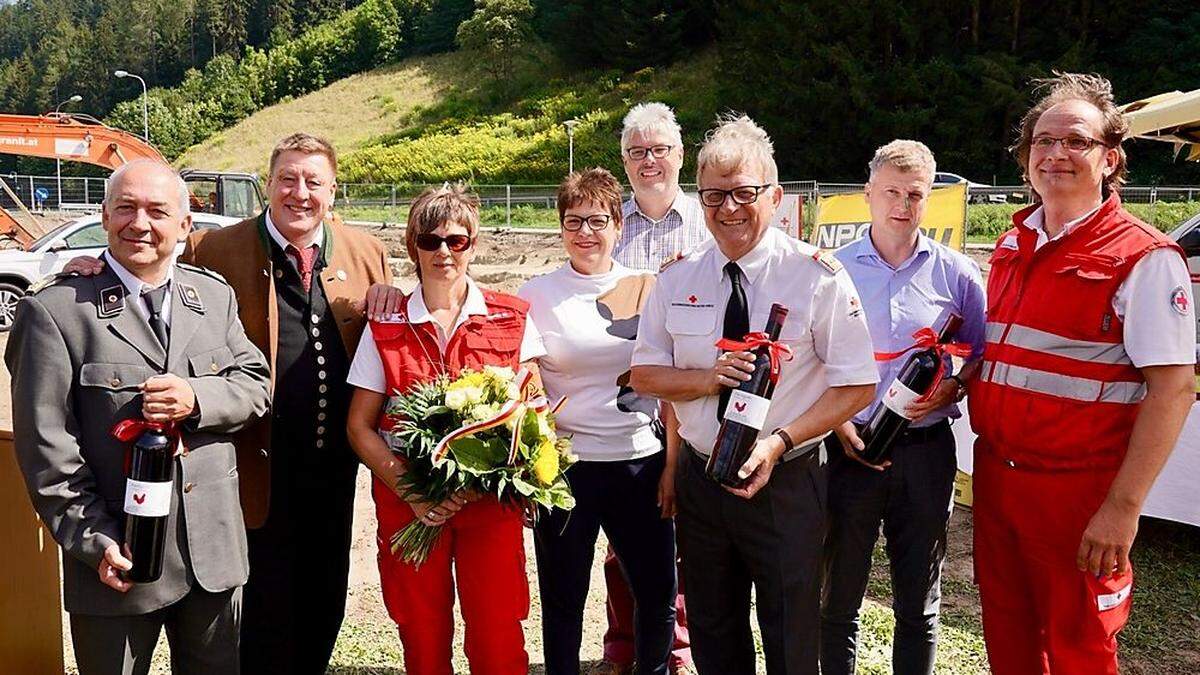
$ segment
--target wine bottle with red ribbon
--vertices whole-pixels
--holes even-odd
[[[772,305],[764,332],[750,333],[741,341],[724,338],[716,343],[719,348],[726,351],[752,351],[756,357],[752,377],[731,391],[718,436],[706,466],[707,476],[723,485],[736,488],[746,482],[737,474],[748,458],[752,448],[765,423],[772,395],[779,376],[781,362],[792,357],[791,348],[777,341],[789,310],[779,303]]]
[[[168,519],[172,500],[175,465],[174,455],[178,442],[178,434],[173,424],[130,419],[121,421],[112,430],[113,435],[122,442],[132,443],[127,456],[127,476],[124,509],[126,515],[125,536],[126,554],[132,563],[132,568],[121,575],[126,581],[141,583],[153,582],[161,576]]]
[[[906,407],[914,402],[926,401],[937,389],[946,375],[946,355],[967,356],[970,352],[970,346],[950,341],[962,324],[961,316],[951,313],[936,334],[931,327],[923,328],[913,334],[916,343],[899,352],[874,354],[877,361],[890,361],[914,349],[920,350],[910,356],[884,394],[881,401],[859,434],[865,445],[858,455],[870,464],[881,464],[889,459],[893,445],[912,423]]]

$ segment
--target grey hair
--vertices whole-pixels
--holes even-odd
[[[178,191],[179,203],[182,213],[186,216],[190,211],[190,192],[185,182],[175,169],[163,162],[153,159],[143,158],[131,161],[117,168],[109,177],[107,183],[108,188],[118,183],[131,168],[136,166],[151,165],[163,168],[173,176]],[[111,190],[106,188],[106,193],[103,204],[106,208]]]
[[[744,168],[754,167],[762,170],[765,181],[772,185],[778,183],[778,170],[773,154],[773,144],[768,134],[749,117],[743,114],[731,113],[718,117],[716,127],[709,131],[697,157],[697,183],[704,170],[710,166],[725,175]]]
[[[931,182],[936,172],[936,163],[933,153],[923,142],[912,140],[896,139],[878,148],[868,166],[871,179],[873,179],[878,171],[888,164],[904,172],[920,173],[927,176]]]
[[[667,135],[673,144],[682,147],[681,128],[677,121],[673,110],[668,106],[659,102],[648,102],[639,104],[631,108],[624,118],[621,139],[621,151],[627,150],[632,134],[640,132],[644,134],[658,132]]]

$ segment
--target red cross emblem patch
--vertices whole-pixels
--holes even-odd
[[[693,294],[688,297],[688,301],[692,304],[695,304],[698,300],[697,296]]]
[[[1170,303],[1172,308],[1178,313],[1183,316],[1187,316],[1190,309],[1190,299],[1185,288],[1181,286],[1177,286],[1171,293]]]

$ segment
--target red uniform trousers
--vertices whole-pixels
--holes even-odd
[[[609,545],[604,564],[606,587],[606,608],[608,627],[603,638],[603,654],[606,661],[622,666],[632,666],[635,656],[635,641],[634,620],[635,602],[617,557]],[[669,665],[672,672],[676,672],[692,663],[683,585],[682,572],[677,570],[678,591],[675,598],[676,618],[674,640]]]
[[[525,565],[522,516],[517,509],[503,506],[492,496],[467,505],[449,520],[428,560],[419,567],[404,563],[390,552],[390,536],[415,518],[412,509],[380,480],[374,478],[372,488],[379,524],[377,535],[378,558],[384,602],[400,633],[407,675],[453,675],[452,656],[454,591],[457,586],[465,628],[465,651],[472,675],[525,675],[529,669],[521,622],[528,617],[529,597]]]
[[[976,443],[974,467],[974,567],[981,597],[983,625],[990,667],[994,675],[1117,675],[1117,635],[1128,619],[1132,602],[1133,571],[1100,579],[1076,568],[1076,555],[1086,526],[1107,495],[1117,470],[1041,471],[1010,466],[986,448],[982,440]]]

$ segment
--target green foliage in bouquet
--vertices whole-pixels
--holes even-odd
[[[436,504],[463,490],[494,496],[500,501],[518,508],[537,506],[570,510],[575,503],[564,473],[573,460],[569,439],[556,436],[552,413],[544,403],[525,402],[511,369],[486,367],[484,371],[463,371],[457,379],[442,378],[413,385],[406,393],[391,397],[385,413],[394,423],[391,429],[382,433],[390,448],[403,459],[407,467],[396,488],[405,499]],[[408,563],[420,564],[427,558],[440,533],[441,526],[427,526],[416,519],[392,537],[392,551]],[[452,433],[454,437],[439,454],[439,444]],[[517,437],[513,453],[513,435]]]

